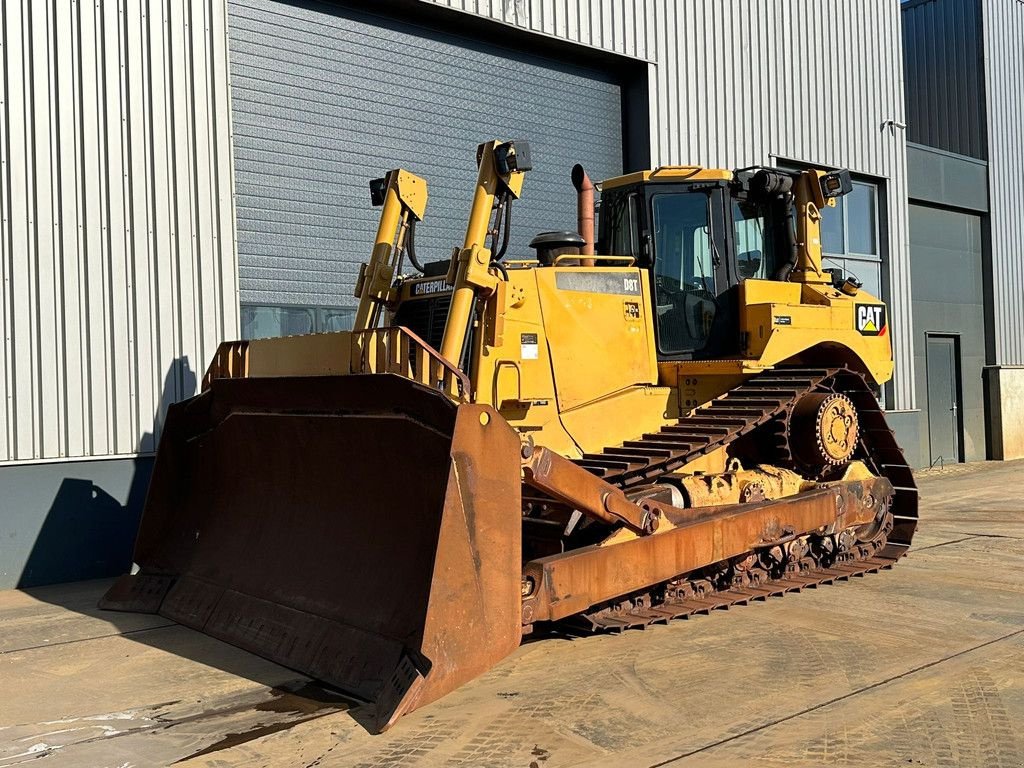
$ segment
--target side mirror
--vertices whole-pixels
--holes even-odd
[[[759,250],[751,250],[738,254],[737,259],[737,269],[740,277],[744,279],[755,277],[760,269],[762,261],[762,252]]]

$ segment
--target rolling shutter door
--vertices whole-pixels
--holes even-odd
[[[373,14],[320,3],[280,3],[269,0],[231,0],[228,10],[241,303],[351,307],[355,272],[370,252],[379,212],[369,206],[368,180],[393,167],[403,167],[428,179],[430,196],[425,220],[417,229],[417,251],[422,261],[445,259],[462,240],[475,177],[474,154],[477,143],[493,138],[529,140],[535,168],[526,178],[523,199],[514,206],[511,258],[530,256],[527,243],[538,231],[575,228],[575,199],[568,175],[574,162],[582,162],[596,180],[622,171],[621,93],[619,84],[608,73],[541,56],[542,37],[532,52],[519,51]]]

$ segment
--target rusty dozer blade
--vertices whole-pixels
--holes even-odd
[[[140,573],[121,578],[101,601],[102,608],[155,612],[311,676],[371,702],[370,730],[384,730],[404,713],[436,699],[490,668],[519,645],[521,638],[521,548],[519,440],[508,424],[489,407],[454,403],[441,394],[392,374],[346,376],[217,379],[205,393],[169,409],[134,554]]]

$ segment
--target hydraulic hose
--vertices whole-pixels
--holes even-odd
[[[494,262],[500,262],[506,254],[510,238],[512,210],[512,197],[506,193],[501,200],[501,204],[504,208],[504,222],[501,228],[501,234],[502,240],[501,245],[496,254],[492,257]]]
[[[798,247],[796,242],[795,223],[791,218],[792,204],[792,195],[778,198],[775,202],[778,208],[781,208],[781,215],[780,219],[785,230],[785,243],[789,258],[780,267],[773,276],[774,280],[787,282],[798,261]]]
[[[409,218],[408,233],[406,241],[406,251],[413,266],[420,274],[425,274],[425,270],[417,257],[415,249],[415,245],[416,219],[411,216]]]

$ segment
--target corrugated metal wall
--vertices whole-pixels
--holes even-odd
[[[885,180],[888,221],[888,283],[896,372],[892,409],[915,408],[906,197],[906,146],[903,131],[881,128],[884,121],[904,122],[900,10],[893,0],[860,0],[854,3],[811,3],[797,0],[695,0],[613,2],[557,0],[423,0],[592,46],[650,60],[652,162],[738,167],[784,159],[842,167]]]
[[[980,0],[916,0],[902,5],[904,75],[907,100],[907,140],[980,159],[986,158],[985,111],[983,83],[982,32],[980,21]]]
[[[232,0],[228,3],[241,301],[246,303],[357,306],[351,290],[377,230],[379,210],[371,207],[366,183],[389,168],[403,167],[427,177],[431,191],[427,214],[416,235],[418,253],[426,260],[445,259],[464,236],[466,215],[476,177],[474,154],[480,140],[493,137],[528,138],[535,160],[524,198],[514,206],[514,221],[530,223],[512,228],[511,254],[529,254],[528,242],[538,231],[563,229],[575,223],[575,196],[568,177],[572,162],[580,161],[599,178],[622,172],[621,94],[614,74],[500,45],[501,36],[478,40],[394,18],[314,0]]]
[[[0,462],[130,454],[153,451],[159,413],[168,402],[191,394],[217,342],[237,334],[238,312],[233,226],[225,18],[223,0],[59,2],[4,0],[0,17],[0,104],[0,188],[3,345],[0,349]]]
[[[218,340],[237,334],[237,271],[234,249],[224,0],[60,2],[4,0],[0,26],[1,64],[0,183],[3,344],[0,356],[0,462],[150,452],[161,406],[190,392]],[[890,287],[897,366],[895,407],[913,407],[906,224],[904,136],[880,128],[885,119],[903,120],[898,4],[888,0],[822,5],[772,0],[627,0],[423,0],[574,42],[650,61],[652,161],[736,166],[782,158],[840,166],[887,180]],[[1023,162],[1009,127],[1020,115],[1019,3],[985,0],[991,18],[985,42],[990,56],[1006,63],[989,69],[987,87],[1006,96],[995,104],[989,140],[1007,159],[993,178],[994,199],[1010,199]],[[1021,327],[1021,274],[1002,256],[998,314],[1004,330]],[[993,236],[995,253],[1009,254],[1022,235],[1008,218]],[[1019,332],[1000,334],[1001,362],[1020,361],[1024,353]]]
[[[657,29],[653,25],[657,18],[652,11],[654,5],[664,5],[656,0],[423,0],[430,3],[481,16],[540,34],[640,59],[652,59],[651,44]]]
[[[1021,184],[1024,177],[1024,56],[1024,2],[1009,0],[984,0],[983,25],[985,53],[985,85],[988,115],[989,178],[991,208],[990,225],[996,365],[1024,365],[1024,219],[1019,204]]]

